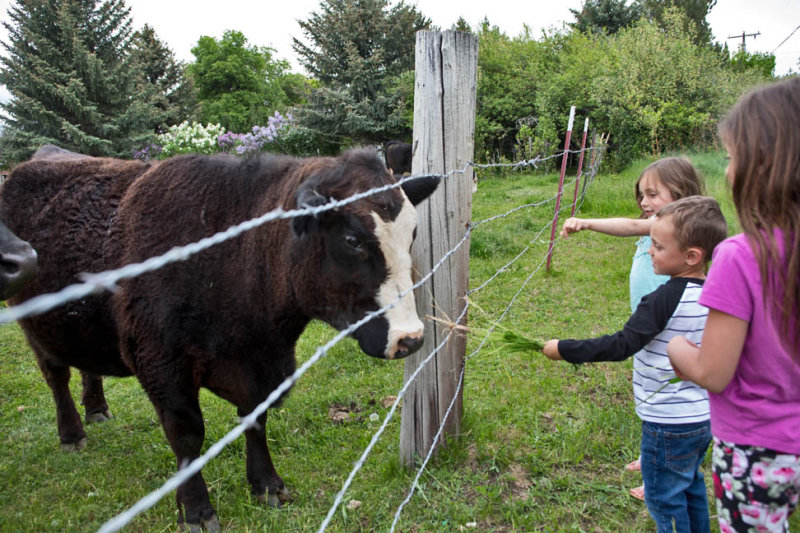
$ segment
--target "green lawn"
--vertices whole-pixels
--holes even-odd
[[[467,523],[476,523],[475,531],[651,531],[653,527],[643,503],[630,498],[628,489],[641,483],[639,475],[622,470],[638,453],[639,423],[633,412],[630,362],[576,367],[535,356],[502,354],[490,342],[467,361],[462,432],[430,463],[421,478],[419,489],[401,514],[397,532],[463,531]],[[91,531],[160,485],[175,471],[174,459],[150,403],[134,379],[107,379],[106,388],[114,419],[87,427],[89,446],[77,454],[59,450],[52,399],[17,325],[0,326],[0,531],[48,532]],[[373,359],[362,354],[351,340],[339,344],[303,377],[280,409],[270,414],[268,425],[272,457],[295,500],[280,510],[263,508],[251,498],[245,479],[243,438],[238,439],[202,471],[225,531],[316,531],[342,485],[388,411],[387,403],[402,386],[403,363]],[[478,226],[471,238],[471,287],[477,287],[531,243],[531,249],[486,287],[471,296],[480,309],[471,308],[467,354],[478,348],[488,327],[507,309],[526,278],[532,276],[501,322],[509,329],[536,338],[591,336],[616,331],[628,317],[627,276],[635,240],[583,233],[556,244],[552,270],[538,269],[545,256],[553,203]],[[387,531],[416,474],[401,467],[398,458],[399,411],[355,479],[327,531],[336,532]],[[474,197],[473,220],[478,221],[520,205],[552,197],[558,176],[520,173],[503,178],[483,178]],[[581,217],[636,216],[632,185],[647,161],[640,161],[623,173],[598,175],[580,209]],[[208,446],[238,424],[234,408],[210,394],[202,394]],[[721,200],[730,223],[735,219],[723,177],[724,153],[691,155],[708,180],[709,192]],[[136,519],[125,531],[175,531],[175,497],[169,496]],[[335,333],[328,327],[314,322],[299,341],[298,356],[301,363]],[[330,415],[333,408],[350,412],[345,422],[335,422]],[[79,380],[75,378],[72,391],[79,402]],[[353,499],[362,503],[357,508],[347,509]]]

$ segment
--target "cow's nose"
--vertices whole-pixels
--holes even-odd
[[[0,269],[5,277],[14,282],[25,281],[35,276],[38,272],[37,254],[31,247],[27,247],[19,252],[0,254]]]
[[[398,340],[397,347],[395,354],[395,358],[404,358],[416,351],[423,345],[423,337],[421,336],[415,337],[407,336]]]

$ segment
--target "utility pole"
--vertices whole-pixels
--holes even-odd
[[[743,30],[741,36],[737,35],[729,36],[728,39],[737,39],[741,38],[742,41],[740,47],[741,51],[746,51],[746,46],[745,42],[747,37],[751,37],[755,38],[760,35],[760,32],[746,34]]]

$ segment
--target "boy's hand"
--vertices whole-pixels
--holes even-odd
[[[555,360],[563,360],[558,350],[558,339],[551,339],[546,342],[542,350],[544,354],[548,359]]]
[[[560,235],[565,238],[572,234],[583,230],[587,228],[585,221],[581,219],[572,217],[565,220]]]

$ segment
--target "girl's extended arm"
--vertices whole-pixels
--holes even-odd
[[[710,308],[700,347],[695,345],[682,336],[673,337],[667,345],[667,352],[673,367],[679,375],[714,393],[721,393],[731,381],[738,365],[748,328],[748,322],[717,310]]]
[[[561,237],[567,237],[571,234],[584,230],[590,230],[614,236],[638,236],[649,235],[650,228],[652,224],[652,219],[607,218],[603,219],[591,219],[569,218],[564,222],[561,232]]]

